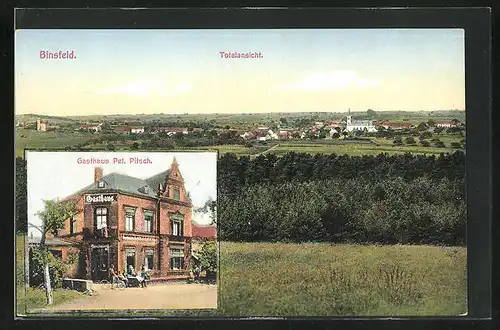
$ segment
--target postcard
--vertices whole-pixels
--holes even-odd
[[[27,182],[27,197],[17,194],[17,223],[20,241],[26,234],[32,250],[39,244],[34,226],[42,226],[55,199],[73,198],[80,209],[46,235],[44,245],[51,249],[56,265],[79,253],[76,271],[53,280],[53,301],[32,298],[44,295],[45,286],[40,266],[29,265],[29,280],[18,275],[18,288],[27,295],[18,299],[37,311],[103,309],[127,310],[216,309],[211,315],[228,317],[359,316],[458,316],[467,314],[467,209],[465,175],[466,135],[464,30],[452,28],[427,29],[302,29],[86,29],[16,30],[16,146],[18,183]],[[23,249],[18,247],[18,274],[23,274]],[[219,254],[218,269],[206,263],[217,250]],[[88,284],[98,295],[84,294]],[[55,276],[59,266],[48,267],[48,272]],[[204,247],[216,237],[219,245]]]

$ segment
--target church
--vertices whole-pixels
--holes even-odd
[[[374,121],[370,120],[353,120],[351,114],[350,110],[349,108],[348,112],[345,131],[349,132],[356,131],[377,132],[377,129],[374,124]]]

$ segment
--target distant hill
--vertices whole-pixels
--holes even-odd
[[[77,120],[72,118],[73,117],[51,116],[47,115],[29,114],[21,114],[19,115],[15,115],[15,121],[26,122],[36,122],[38,118],[39,119],[42,120],[49,121],[49,124],[57,124],[72,123],[77,122]]]
[[[134,122],[171,121],[208,121],[213,120],[228,123],[235,121],[250,122],[262,120],[273,120],[277,121],[283,117],[290,119],[299,118],[312,118],[315,120],[329,120],[338,119],[343,117],[348,113],[347,112],[280,112],[258,113],[239,113],[179,114],[164,113],[150,114],[121,114],[77,116],[54,116],[31,114],[15,115],[15,121],[35,122],[39,118],[43,120],[47,120],[53,124],[58,124],[82,122],[96,122],[111,121]],[[380,111],[375,109],[377,119],[382,120],[390,119],[395,120],[402,120],[406,118],[413,120],[435,119],[436,120],[450,120],[455,118],[461,121],[465,121],[465,111],[461,110],[410,111]],[[366,117],[366,111],[352,111],[353,118],[362,118]]]

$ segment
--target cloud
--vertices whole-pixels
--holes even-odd
[[[144,95],[149,94],[153,92],[164,94],[170,94],[183,93],[191,91],[191,87],[185,83],[181,83],[177,85],[171,86],[167,85],[164,81],[158,80],[156,81],[139,81],[124,85],[118,87],[97,92],[97,94],[109,95],[116,94],[123,94]]]
[[[366,88],[379,86],[382,82],[380,80],[362,77],[359,76],[356,71],[346,70],[344,71],[338,71],[328,74],[313,74],[305,77],[298,82],[286,85],[278,86],[277,89],[282,90],[293,90],[316,91],[342,90],[350,88]]]

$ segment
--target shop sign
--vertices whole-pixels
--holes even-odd
[[[111,203],[116,201],[116,195],[110,194],[93,194],[91,195],[86,195],[85,198],[85,203],[91,203],[89,204],[96,203]]]

